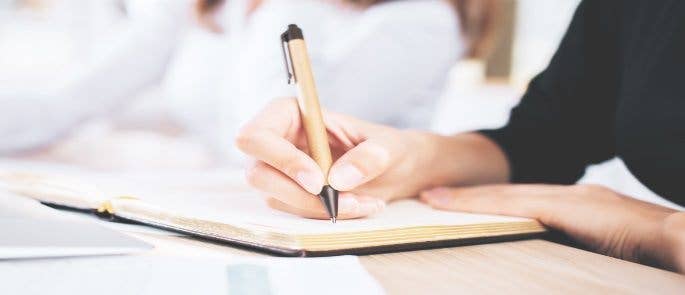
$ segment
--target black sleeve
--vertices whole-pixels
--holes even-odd
[[[569,28],[548,67],[532,80],[519,105],[513,110],[508,124],[501,129],[480,131],[503,149],[510,163],[512,182],[572,184],[579,178],[588,164],[595,163],[611,158],[614,154],[614,120],[617,83],[617,64],[616,45],[618,38],[615,25],[620,1],[584,0],[578,7]]]

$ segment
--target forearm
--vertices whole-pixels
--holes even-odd
[[[50,143],[64,134],[66,129],[73,124],[74,120],[71,113],[72,107],[68,105],[63,105],[53,97],[41,92],[31,93],[24,91],[12,92],[5,89],[0,89],[0,115],[3,124],[0,124],[0,137],[2,141],[0,145],[0,155],[9,155],[40,148]],[[59,115],[46,115],[46,109],[50,113]]]
[[[417,133],[417,137],[425,147],[425,152],[420,155],[423,168],[428,178],[429,186],[458,186],[507,182],[510,176],[508,159],[498,145],[485,136],[478,133],[465,133],[452,136],[445,136],[429,133]]]
[[[171,20],[145,20],[143,21],[136,21],[127,28],[127,32],[113,45],[109,52],[101,54],[82,66],[74,68],[59,80],[57,95],[73,103],[80,104],[83,111],[93,113],[101,113],[132,99],[138,93],[161,79],[176,41],[177,27],[163,22]]]

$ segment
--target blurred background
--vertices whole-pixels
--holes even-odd
[[[509,111],[517,102],[532,77],[544,69],[561,40],[579,0],[499,0],[495,43],[490,54],[480,58],[461,59],[450,66],[445,83],[440,86],[430,121],[426,128],[445,134],[482,128],[496,128],[506,123]],[[60,76],[79,67],[87,67],[117,49],[121,36],[130,33],[131,23],[140,17],[136,15],[149,13],[146,9],[153,0],[0,0],[0,90],[9,93],[17,93],[60,80]],[[51,146],[16,154],[21,157],[75,162],[99,168],[115,169],[138,168],[199,167],[212,166],[217,162],[214,151],[201,141],[195,140],[202,131],[195,132],[191,125],[189,137],[182,126],[176,126],[166,110],[170,107],[166,97],[175,87],[161,87],[171,79],[167,77],[156,83],[147,83],[136,91],[135,97],[105,115],[85,120],[74,126],[67,136]],[[672,205],[657,197],[636,181],[619,160],[613,160],[590,168],[582,181],[605,184],[618,191],[665,205]],[[185,109],[210,105],[202,100],[204,78],[200,77],[195,81],[197,96],[192,103],[182,105]],[[197,48],[204,57],[221,54],[221,50],[207,51],[198,46],[215,38],[199,34],[193,37]],[[282,29],[282,18],[265,16],[262,26]],[[335,46],[328,47],[324,45],[319,46],[333,53],[322,52],[321,56],[328,59],[336,50]],[[401,19],[419,17],[406,10]],[[226,142],[219,147],[230,145],[231,131],[226,132]],[[148,24],[151,31],[163,21]],[[221,30],[220,26],[210,23],[210,30]],[[253,110],[238,109],[243,113],[252,115]],[[2,124],[16,124],[1,117]],[[189,118],[199,124],[207,124],[197,118]],[[257,19],[261,8],[254,8]],[[169,0],[163,6],[179,1]],[[191,112],[181,116],[196,116]],[[143,47],[140,58],[145,58]],[[214,14],[213,7],[206,9]],[[240,85],[254,85],[245,82]],[[194,13],[181,13],[185,16]]]
[[[49,73],[60,70],[74,63],[83,62],[95,49],[93,44],[110,34],[125,23],[127,16],[126,6],[134,6],[136,2],[143,2],[147,0],[98,0],[94,1],[74,0],[1,0],[0,5],[0,75],[3,85],[30,83],[36,79],[49,77]],[[496,54],[509,55],[507,59],[499,60],[493,75],[508,79],[518,86],[525,85],[530,78],[544,68],[557,46],[579,1],[580,0],[559,0],[555,1],[535,0],[501,0],[505,7],[506,27],[501,29],[505,33],[514,33],[510,38],[504,38],[503,42],[512,42],[498,46],[504,51]]]
[[[473,59],[457,61],[450,71],[449,77],[440,97],[438,111],[431,124],[431,129],[444,133],[450,133],[479,128],[500,126],[506,122],[508,110],[513,106],[531,78],[546,66],[564,33],[579,0],[498,0],[501,12],[498,21],[496,44],[485,60],[478,60],[475,64]],[[138,10],[145,10],[145,3],[150,0],[1,0],[0,5],[0,85],[6,89],[23,89],[35,87],[37,81],[42,84],[53,82],[57,75],[91,62],[125,33],[135,18],[131,17]],[[143,91],[139,91],[137,99],[127,105],[125,109],[109,115],[135,117],[139,120],[157,120],[155,109],[165,108],[163,94],[154,95],[156,84],[152,83]],[[272,25],[280,28],[278,20],[274,18]],[[456,113],[463,117],[455,121]]]
[[[47,79],[52,74],[76,63],[87,61],[103,38],[113,38],[118,27],[125,27],[127,18],[127,7],[135,7],[137,2],[143,2],[147,0],[98,0],[94,1],[74,0],[0,0],[0,80],[3,85],[30,85],[37,79]],[[489,74],[502,80],[507,80],[517,87],[525,87],[529,79],[543,69],[556,48],[565,30],[579,0],[559,0],[555,1],[535,0],[501,0],[504,8],[504,23],[500,29],[502,36],[496,52],[492,57],[494,64],[490,65]]]

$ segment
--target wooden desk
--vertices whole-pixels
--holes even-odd
[[[381,284],[389,294],[457,294],[488,293],[493,294],[510,293],[555,293],[586,294],[591,293],[614,294],[685,294],[685,276],[577,249],[543,240],[526,240],[519,241],[419,251],[360,256],[361,263]],[[180,236],[165,236],[147,233],[134,235],[155,245],[156,249],[148,255],[180,255],[226,258],[236,255],[265,256],[263,254]]]

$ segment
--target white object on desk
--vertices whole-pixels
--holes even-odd
[[[0,218],[0,259],[36,258],[49,257],[104,255],[138,253],[153,248],[149,244],[107,228],[90,223],[69,221],[56,219],[10,218]]]
[[[224,262],[190,259],[135,257],[110,257],[71,259],[18,261],[0,264],[0,275],[3,279],[0,289],[0,294],[55,294],[97,294],[101,295],[144,294],[295,294],[325,294],[329,295],[370,294],[383,294],[382,288],[362,267],[356,257],[348,256],[329,258],[298,259],[294,258],[235,258]]]

